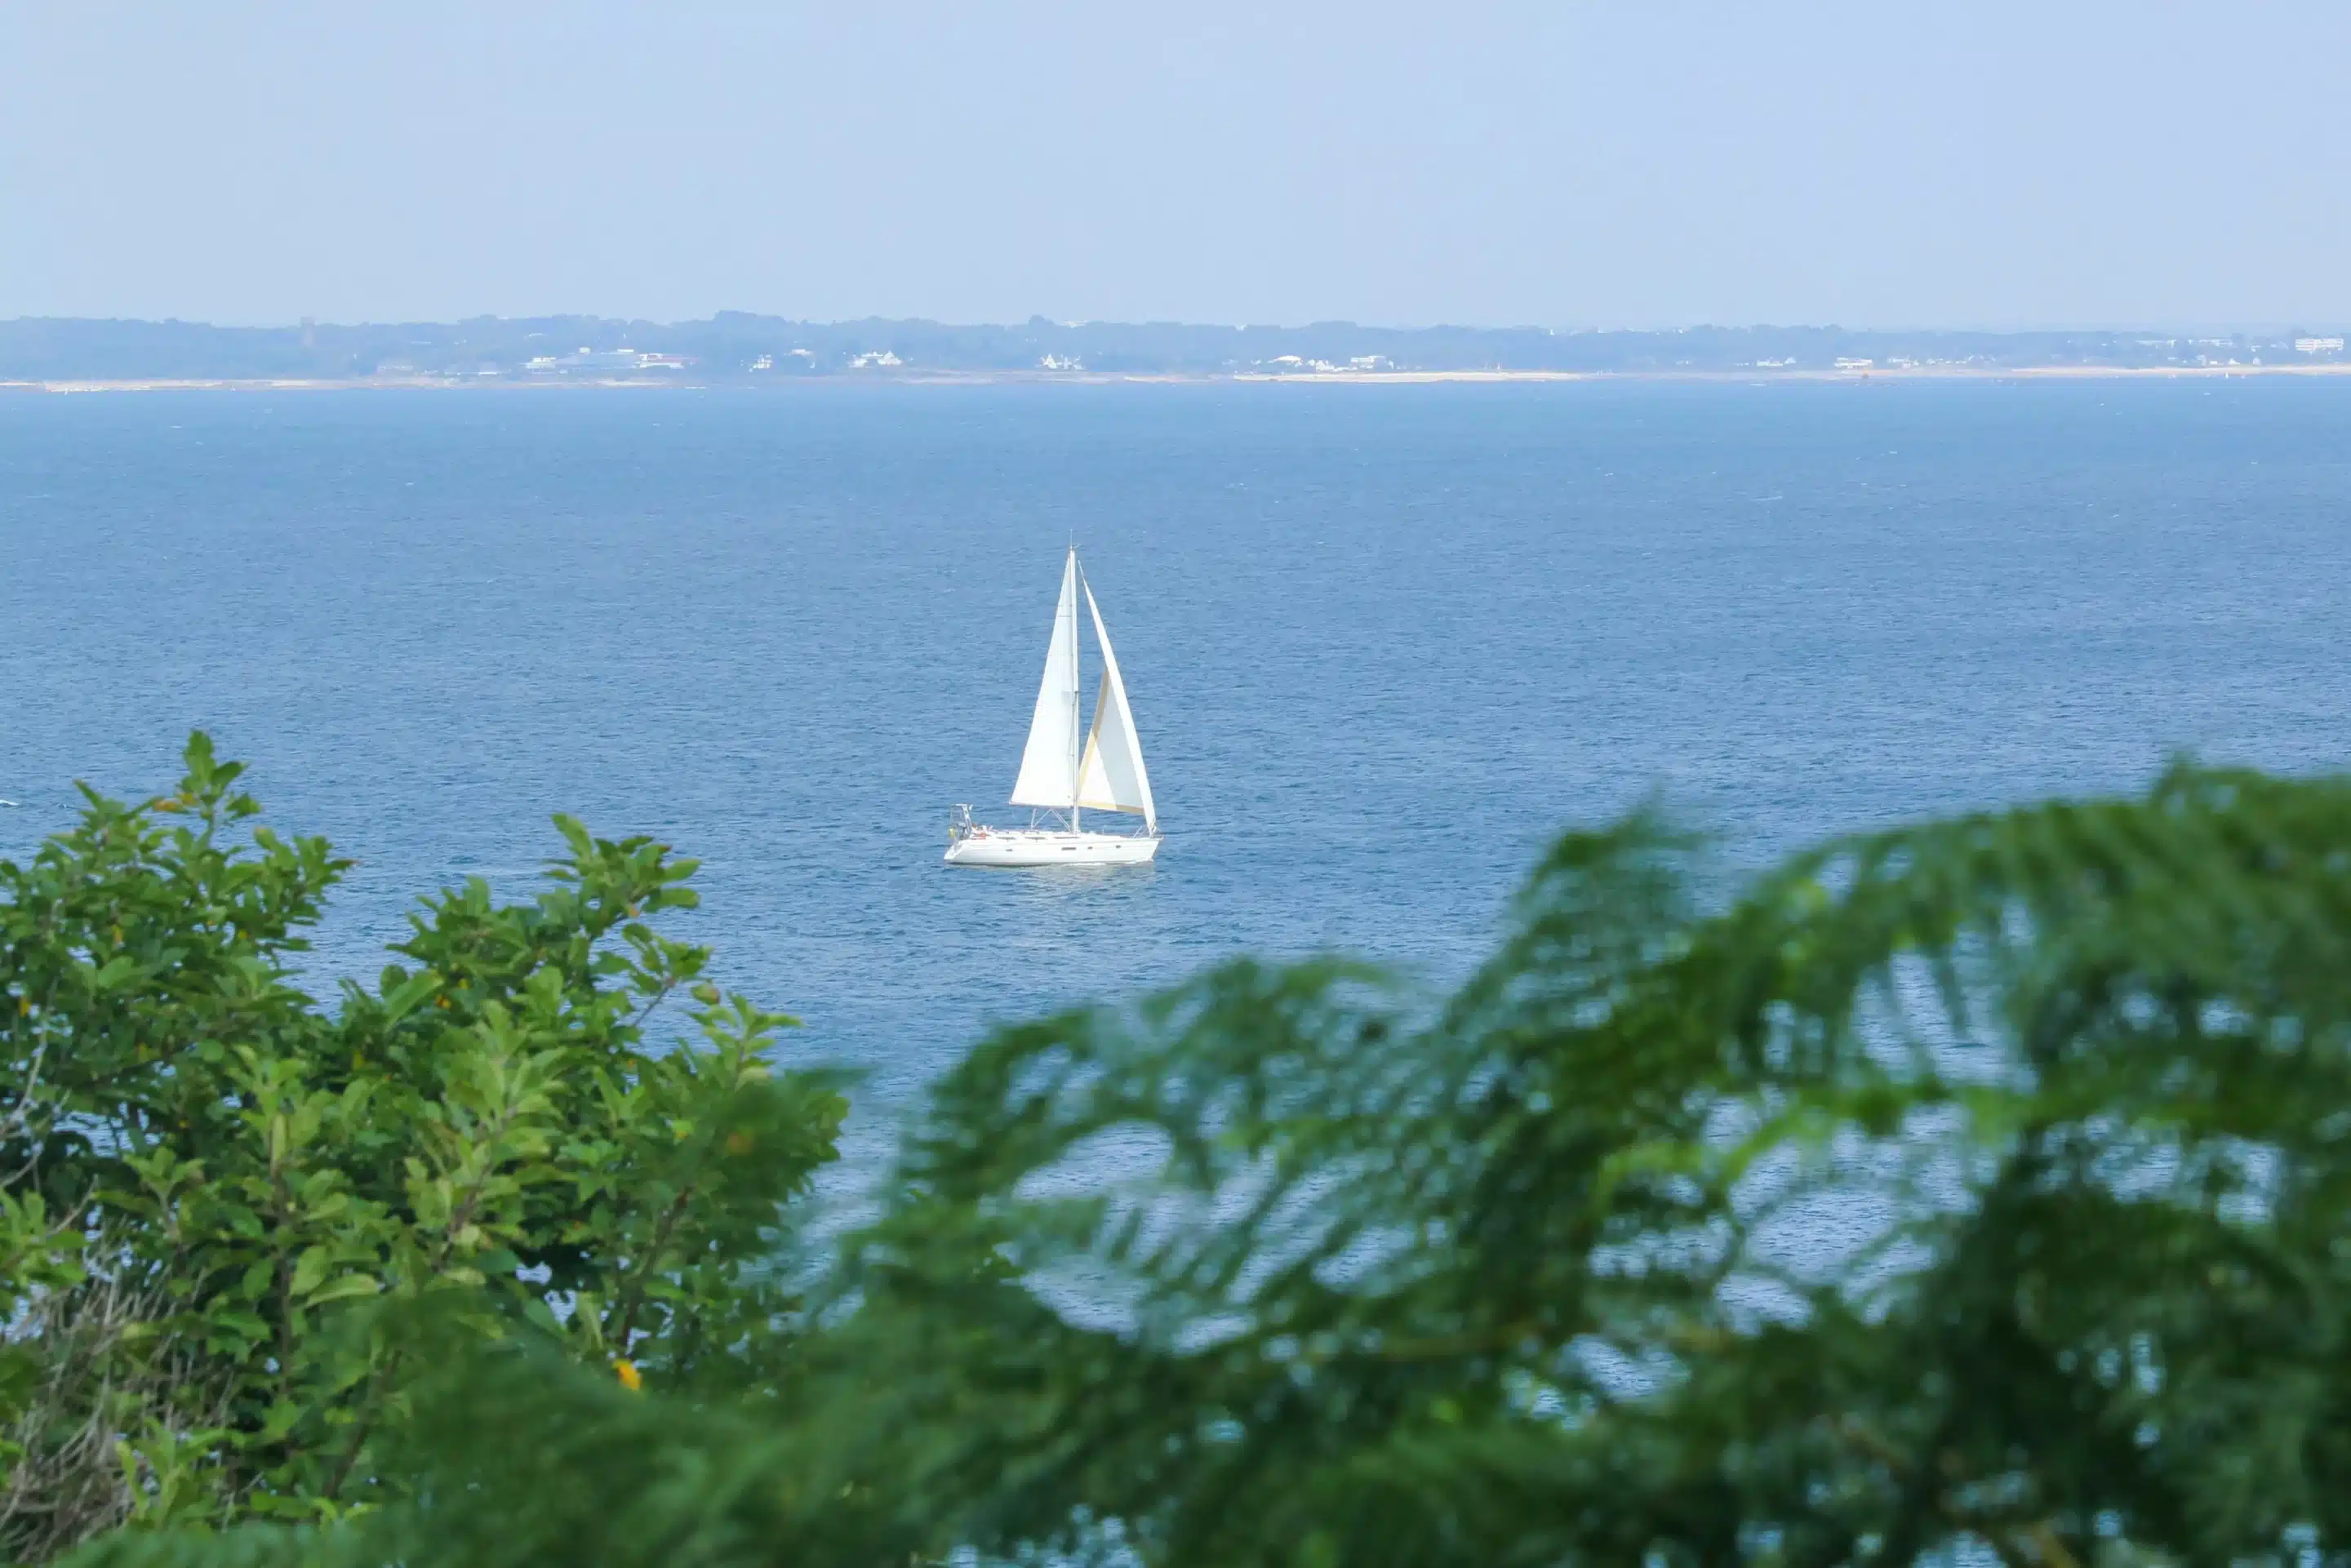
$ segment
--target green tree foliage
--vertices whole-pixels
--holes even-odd
[[[789,1301],[771,1274],[784,1205],[830,1156],[843,1102],[824,1081],[772,1072],[768,1060],[783,1019],[705,980],[707,953],[654,929],[662,913],[693,906],[692,865],[645,839],[607,842],[558,818],[569,853],[533,903],[502,906],[479,881],[426,900],[373,992],[347,984],[331,1009],[305,993],[294,965],[344,863],[322,840],[239,830],[259,810],[198,735],[177,793],[131,807],[90,794],[79,826],[0,874],[0,1280],[9,1327],[0,1377],[0,1543],[11,1560],[37,1559],[110,1523],[214,1528],[240,1518],[327,1520],[407,1494],[383,1459],[415,1387],[470,1343],[527,1333],[603,1375],[687,1390],[713,1378],[733,1390],[777,1382]],[[657,1014],[674,1000],[688,1030],[656,1038]]]
[[[401,1502],[340,1526],[102,1542],[90,1563],[875,1564],[955,1557],[1198,1565],[2351,1563],[2351,785],[2180,768],[2138,800],[2054,804],[1831,841],[1719,896],[1700,849],[1646,815],[1562,840],[1531,880],[1499,952],[1457,995],[1432,1008],[1345,964],[1228,964],[1165,995],[998,1031],[938,1084],[906,1133],[884,1213],[850,1239],[789,1378],[739,1398],[716,1388],[633,1395],[520,1333],[442,1368],[379,1455]]]

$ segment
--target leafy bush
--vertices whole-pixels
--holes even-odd
[[[1646,816],[1562,840],[1532,878],[1499,953],[1433,1012],[1349,965],[1230,963],[1163,996],[999,1031],[938,1084],[906,1134],[887,1212],[849,1240],[787,1378],[634,1395],[525,1330],[437,1368],[378,1455],[392,1504],[347,1524],[101,1542],[88,1563],[883,1564],[956,1556],[1201,1565],[2351,1562],[2351,784],[2179,768],[2137,800],[2054,804],[1831,841],[1712,901],[1699,848]]]
[[[81,823],[23,865],[0,865],[0,1278],[7,1317],[0,1539],[11,1560],[37,1559],[110,1523],[218,1526],[240,1518],[328,1519],[406,1494],[381,1455],[414,1386],[465,1341],[529,1332],[605,1375],[668,1386],[760,1386],[779,1375],[789,1302],[768,1268],[784,1205],[831,1155],[843,1102],[823,1081],[773,1073],[767,1060],[783,1019],[705,981],[705,951],[657,933],[654,917],[693,904],[692,863],[647,841],[604,841],[558,818],[570,854],[535,902],[500,906],[479,881],[427,900],[373,993],[347,984],[331,1010],[305,992],[293,965],[343,863],[322,840],[234,831],[259,810],[198,735],[179,792],[133,807],[89,794]],[[687,1005],[691,1033],[657,1043],[648,1030],[674,998]]]

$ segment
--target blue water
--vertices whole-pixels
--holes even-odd
[[[319,939],[319,967],[371,975],[418,891],[473,873],[519,892],[558,842],[546,816],[565,809],[604,833],[653,832],[703,858],[706,908],[689,921],[729,980],[806,1019],[795,1054],[864,1066],[886,1105],[998,1019],[1165,982],[1231,951],[1345,947],[1457,978],[1493,936],[1506,895],[1550,832],[1618,811],[1655,787],[1747,862],[1822,833],[1950,808],[2135,785],[2175,748],[2297,770],[2338,766],[2351,748],[2351,383],[2242,382],[1356,387],[816,388],[762,392],[195,393],[0,398],[0,854],[21,855],[75,810],[74,779],[131,795],[168,784],[184,731],[209,727],[285,828],[324,832],[360,862]],[[1034,695],[1061,550],[1074,534],[1118,643],[1169,839],[1155,869],[1091,873],[950,872],[938,862],[947,808],[1008,793]]]

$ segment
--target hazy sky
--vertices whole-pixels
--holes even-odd
[[[120,315],[259,322],[582,312],[675,319],[732,308],[810,318],[1068,319],[1651,326],[1756,321],[1896,325],[2339,325],[2351,320],[2351,5],[1976,0],[1952,4],[1332,4],[793,5],[741,0],[275,4],[0,0],[0,314]]]

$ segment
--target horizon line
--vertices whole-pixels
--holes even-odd
[[[1065,319],[1034,314],[1023,319],[954,320],[940,317],[871,315],[822,319],[727,308],[705,315],[668,319],[564,310],[524,315],[486,312],[443,318],[417,316],[350,319],[302,317],[288,320],[240,322],[171,316],[18,315],[0,319],[0,328],[29,326],[104,326],[185,327],[221,331],[262,332],[551,322],[575,322],[668,329],[717,325],[730,318],[815,328],[895,325],[974,330],[1076,330],[1089,329],[1143,329],[1247,332],[1296,332],[1327,329],[1397,333],[1532,333],[1554,337],[1672,336],[1708,332],[1822,332],[1865,336],[1892,335],[2006,337],[2134,335],[2228,338],[2335,329],[2351,324],[2351,318],[2215,322],[1982,326],[1912,324],[1848,326],[1839,322],[1768,321],[1749,322],[1699,321],[1667,326],[1574,325],[1445,321],[1404,325],[1326,317],[1301,322],[1224,322],[1162,318]]]

